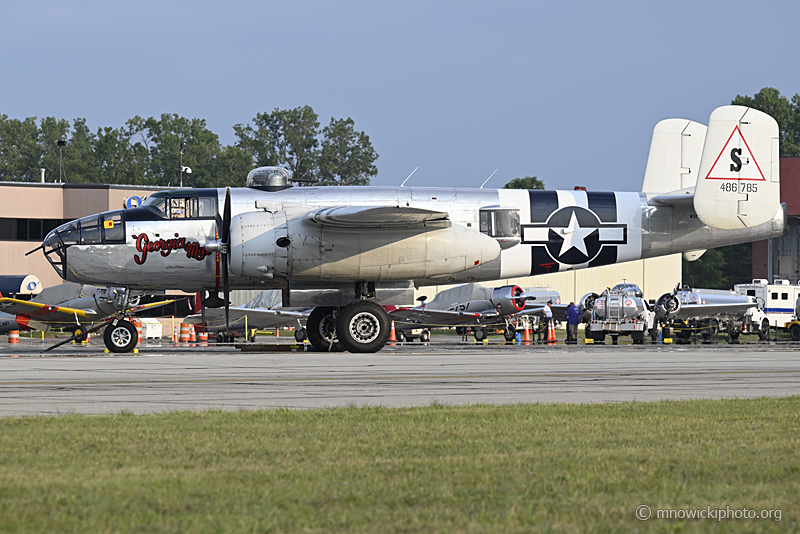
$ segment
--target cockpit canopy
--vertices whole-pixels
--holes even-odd
[[[292,173],[287,169],[280,167],[267,166],[254,169],[248,173],[247,180],[247,187],[268,191],[280,191],[292,187]]]

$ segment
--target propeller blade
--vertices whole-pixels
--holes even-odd
[[[226,197],[225,197],[223,217],[222,226],[222,230],[221,239],[224,244],[229,245],[230,243],[230,235],[231,213],[231,193],[230,188],[227,188]]]
[[[229,315],[230,293],[228,259],[230,248],[231,203],[231,193],[230,188],[227,188],[224,206],[222,232],[221,239],[224,245],[225,252],[221,257],[223,265],[223,285],[226,328],[226,333],[230,336],[230,322]]]

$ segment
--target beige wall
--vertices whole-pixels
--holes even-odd
[[[63,190],[61,186],[56,184],[18,185],[7,185],[3,184],[0,188],[0,198],[2,205],[0,212],[0,217],[7,218],[43,218],[64,219],[63,210],[64,205],[63,198]]]

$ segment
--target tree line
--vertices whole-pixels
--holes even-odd
[[[333,119],[321,129],[318,116],[309,105],[292,109],[258,113],[251,123],[234,125],[235,144],[227,146],[220,144],[219,136],[208,128],[204,119],[190,119],[174,114],[162,114],[159,118],[134,116],[121,127],[101,127],[92,132],[83,117],[70,121],[53,117],[16,119],[0,113],[0,181],[36,182],[40,180],[40,168],[45,168],[48,183],[62,176],[64,182],[144,185],[153,186],[179,185],[181,165],[191,168],[191,174],[183,174],[183,185],[194,187],[243,186],[248,172],[257,166],[278,165],[291,169],[295,179],[326,185],[367,185],[377,173],[376,162],[378,155],[366,134],[356,130],[353,119]]]

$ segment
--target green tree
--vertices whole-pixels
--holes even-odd
[[[29,117],[21,121],[17,119],[9,119],[7,115],[2,114],[0,118],[0,179],[8,181],[38,181],[41,166],[42,148],[39,142],[39,129],[36,123],[36,117]]]
[[[507,183],[502,187],[505,189],[537,189],[541,190],[545,189],[544,183],[535,176],[528,176],[521,178],[515,178]]]
[[[368,136],[363,132],[356,132],[354,128],[354,122],[351,118],[338,120],[332,118],[330,124],[323,129],[323,139],[319,156],[319,166],[318,175],[320,185],[369,185],[371,177],[377,175],[377,168],[374,164],[378,156],[371,143]]]
[[[800,156],[800,95],[795,94],[790,101],[787,97],[781,95],[779,90],[766,86],[753,96],[746,96],[738,95],[732,100],[731,104],[751,107],[771,115],[777,121],[780,131],[780,156]]]
[[[682,283],[695,288],[720,289],[732,289],[735,284],[746,283],[752,279],[752,243],[739,244],[707,250],[699,259],[692,262],[682,260]]]
[[[257,166],[274,165],[287,165],[292,172],[294,179],[300,181],[316,181],[319,127],[318,116],[309,105],[287,110],[276,109],[271,113],[259,113],[253,120],[255,127],[238,125],[233,128],[239,140],[238,146],[251,154]]]
[[[55,181],[59,179],[60,175],[60,166],[58,141],[66,141],[69,133],[70,128],[69,121],[62,119],[57,119],[54,117],[47,117],[40,120],[39,143],[42,155],[40,166],[45,168],[48,181]]]
[[[95,151],[96,137],[87,126],[85,118],[74,119],[70,137],[67,141],[67,145],[63,149],[64,181],[72,183],[102,183],[97,169]]]

